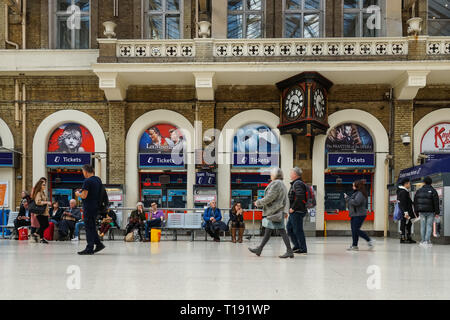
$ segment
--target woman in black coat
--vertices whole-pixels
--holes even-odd
[[[397,200],[399,203],[399,208],[403,214],[400,227],[401,231],[401,236],[400,243],[417,243],[412,238],[411,233],[411,229],[413,221],[412,220],[416,218],[413,208],[413,202],[410,196],[410,190],[411,184],[409,178],[404,178],[400,183],[399,187],[397,190]]]

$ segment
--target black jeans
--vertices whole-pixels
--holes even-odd
[[[305,236],[304,232],[303,223],[306,213],[302,212],[295,212],[291,214],[290,213],[287,225],[287,232],[294,246],[293,250],[299,249],[303,252],[307,253],[307,248]]]
[[[206,221],[205,229],[208,234],[215,239],[220,239],[219,235],[220,235],[219,229],[210,221]]]
[[[402,237],[409,237],[407,238],[411,237],[411,230],[412,224],[411,219],[407,219],[404,217],[402,217],[400,226],[401,234]]]
[[[353,246],[358,246],[358,242],[359,238],[360,237],[366,240],[366,241],[370,241],[371,240],[367,234],[363,231],[361,229],[363,223],[366,218],[366,216],[354,216],[356,217],[351,217],[351,228],[352,232]]]
[[[58,230],[61,240],[69,235],[71,239],[73,237],[74,229],[75,231],[75,226],[76,222],[75,221],[67,220],[61,220],[58,225]]]
[[[40,215],[36,215],[36,217],[38,221],[40,226],[36,233],[40,236],[41,239],[45,238],[44,237],[44,231],[48,228],[49,224],[49,218],[48,216]]]
[[[87,242],[86,251],[91,252],[93,252],[94,248],[94,245],[100,245],[102,244],[99,238],[96,228],[96,214],[92,214],[87,212],[85,212],[84,220],[86,233],[86,238]]]
[[[18,231],[18,228],[26,226],[30,226],[31,224],[30,220],[21,220],[15,219],[14,222],[14,226],[16,231],[16,235]]]

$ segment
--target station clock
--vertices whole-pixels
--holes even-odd
[[[328,93],[333,83],[318,73],[314,72],[305,72],[278,83],[276,84],[281,93],[280,123],[279,127],[281,134],[287,134],[311,136],[321,134],[325,134],[329,127],[328,122],[328,103],[327,99]]]

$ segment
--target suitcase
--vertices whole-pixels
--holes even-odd
[[[28,228],[26,227],[22,227],[18,229],[19,239],[19,241],[24,240],[28,240]]]
[[[49,226],[44,232],[44,238],[48,241],[53,241],[53,239],[54,231],[55,227],[53,222],[49,222]]]

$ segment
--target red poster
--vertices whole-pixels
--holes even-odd
[[[91,133],[84,126],[74,123],[66,123],[55,130],[51,135],[48,144],[48,152],[78,153],[82,152],[86,152],[95,153],[95,143]]]

